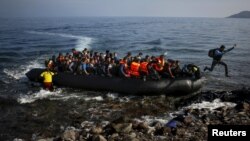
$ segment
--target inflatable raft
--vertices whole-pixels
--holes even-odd
[[[71,73],[67,72],[60,72],[53,77],[53,81],[54,85],[59,86],[75,88],[80,88],[89,90],[104,91],[108,91],[121,93],[128,94],[151,95],[161,94],[176,95],[184,95],[198,91],[202,87],[203,83],[203,79],[180,78],[174,79],[151,80],[147,80],[145,81],[141,79],[128,78],[110,77],[106,77],[95,75],[86,76],[82,75],[75,75]],[[36,68],[37,69],[33,69],[26,73],[26,76],[32,81],[39,82],[39,78],[40,74],[45,70]]]

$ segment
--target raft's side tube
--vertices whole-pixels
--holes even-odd
[[[166,88],[165,91],[166,94],[173,96],[177,96],[184,95],[198,91],[202,86],[203,84],[203,80],[201,79],[184,78],[178,78],[180,79],[176,79],[172,80]]]
[[[122,78],[114,77],[105,77],[94,75],[87,76],[79,75],[73,75],[69,73],[58,73],[58,75],[54,77],[54,83],[57,85],[76,88],[82,88],[91,90],[108,91],[123,93],[132,94],[155,94],[164,93],[164,89],[167,85],[167,81],[144,81],[141,79]]]
[[[85,76],[83,75],[74,75],[71,73],[64,72],[60,72],[52,78],[55,85],[76,88],[80,88],[92,90],[103,91],[109,91],[121,93],[132,94],[154,95],[159,94],[172,94],[177,96],[180,95],[187,95],[187,94],[198,90],[202,87],[202,83],[201,79],[193,80],[189,78],[169,79],[164,79],[156,81],[150,80],[144,81],[141,79],[122,78],[116,77],[104,77],[96,75]],[[31,69],[26,75],[30,80],[38,82],[40,75],[45,69]]]
[[[34,69],[33,69],[26,73],[26,75],[29,79],[31,81],[38,82],[42,82],[40,78],[39,80],[40,76],[40,75],[44,70],[45,69],[36,68]]]

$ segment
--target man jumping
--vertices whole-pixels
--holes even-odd
[[[225,51],[225,46],[223,45],[221,45],[221,47],[215,50],[213,57],[213,60],[210,68],[206,66],[204,69],[204,71],[209,70],[209,71],[213,71],[214,67],[218,64],[220,64],[224,66],[225,68],[225,76],[228,77],[229,77],[228,72],[228,68],[226,63],[225,63],[221,60],[224,54],[232,50],[237,46],[235,44],[233,47],[226,50]]]

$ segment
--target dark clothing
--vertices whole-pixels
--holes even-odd
[[[221,60],[224,54],[234,49],[234,47],[233,47],[231,48],[230,48],[224,51],[222,51],[219,49],[218,48],[215,52],[215,56],[214,57],[210,68],[206,66],[204,69],[204,71],[209,70],[209,71],[213,71],[214,67],[218,64],[223,65],[225,68],[225,76],[228,76],[228,69],[227,64],[222,61]]]
[[[52,82],[44,82],[43,85],[44,89],[47,90],[53,91],[53,86]]]
[[[225,75],[228,76],[228,69],[227,64],[222,61],[218,61],[214,59],[212,63],[210,68],[206,67],[205,66],[204,72],[206,70],[213,71],[214,67],[218,64],[223,65],[225,68]]]
[[[119,76],[124,78],[125,76],[125,78],[130,77],[128,73],[125,71],[127,71],[125,65],[123,64],[121,64],[119,68]]]
[[[182,68],[181,73],[182,76],[185,77],[189,77],[197,79],[201,78],[200,70],[199,67],[193,64],[190,64],[186,65]]]

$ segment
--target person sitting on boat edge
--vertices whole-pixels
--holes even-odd
[[[139,68],[140,76],[144,79],[142,80],[146,80],[147,76],[149,75],[148,66],[150,59],[149,61],[149,56],[146,56],[144,60],[143,58],[140,64],[140,70]]]
[[[158,62],[158,61],[155,56],[151,56],[151,60],[149,62],[147,66],[148,72],[148,77],[153,80],[160,80],[161,77],[155,68],[157,66]]]
[[[82,74],[85,75],[89,75],[89,71],[88,73],[87,69],[89,61],[89,59],[85,58],[83,58],[82,61],[80,69]]]
[[[181,72],[177,69],[179,69],[179,62],[178,60],[168,59],[165,64],[164,67],[164,68],[161,74],[163,77],[164,78],[176,78],[177,75],[178,77],[178,71]]]
[[[182,69],[182,76],[190,77],[193,78],[197,79],[201,78],[200,70],[199,67],[193,64],[187,64],[189,65],[184,65],[184,67]]]
[[[46,70],[40,74],[40,76],[43,80],[43,86],[45,90],[48,90],[53,91],[53,82],[52,84],[53,80],[53,76],[56,74],[49,70],[51,69],[47,68],[46,68]]]
[[[124,58],[120,60],[120,64],[118,65],[120,65],[119,70],[119,76],[125,78],[131,77],[130,76],[130,74],[127,63],[127,59],[125,56]]]

